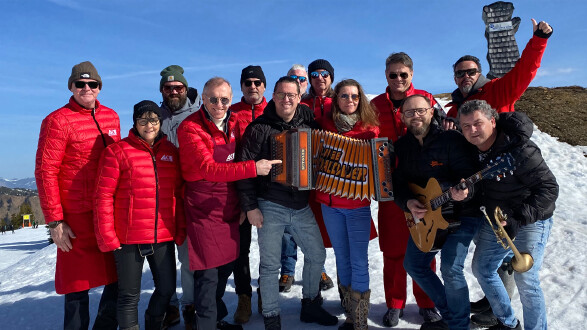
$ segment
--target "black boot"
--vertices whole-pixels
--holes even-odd
[[[165,316],[165,314],[158,316],[151,316],[148,312],[145,312],[145,329],[150,330],[160,330],[162,326]]]
[[[268,317],[264,317],[264,320],[265,330],[281,330],[281,326],[280,315],[275,315],[277,316]]]
[[[484,312],[490,309],[491,307],[489,303],[487,298],[484,296],[483,298],[475,302],[471,302],[470,306],[471,312],[472,314],[480,313]]]
[[[479,326],[484,327],[490,327],[498,324],[498,321],[496,317],[493,313],[491,308],[489,308],[489,309],[483,312],[475,314],[471,316],[471,322]]]
[[[338,318],[332,315],[322,308],[319,301],[318,296],[312,300],[310,298],[306,298],[302,299],[302,308],[300,316],[300,321],[308,323],[317,323],[324,326],[330,326],[338,324]]]
[[[221,320],[217,322],[217,327],[215,328],[222,330],[243,330],[243,328],[241,325],[235,324],[231,324],[223,320]]]
[[[498,321],[498,324],[495,325],[487,329],[490,330],[512,330],[510,329],[518,330],[522,330],[521,324],[518,320],[516,326],[517,327],[511,328]]]

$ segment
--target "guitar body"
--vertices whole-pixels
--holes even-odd
[[[440,207],[434,210],[431,208],[430,201],[432,199],[442,195],[443,193],[437,180],[431,177],[424,188],[410,182],[409,187],[416,197],[428,210],[423,219],[415,220],[410,212],[404,212],[409,230],[412,238],[417,247],[423,252],[430,252],[433,248],[436,237],[437,229],[448,229],[449,224],[442,216]]]

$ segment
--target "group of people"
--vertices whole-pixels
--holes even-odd
[[[403,52],[390,54],[385,63],[386,91],[369,102],[361,85],[354,79],[342,79],[333,88],[334,68],[327,60],[317,59],[307,66],[296,64],[274,84],[271,101],[264,98],[267,83],[261,66],[245,66],[240,76],[241,101],[234,104],[232,86],[225,78],[213,77],[204,84],[201,94],[187,83],[182,67],[173,64],[161,71],[160,90],[163,100],[161,105],[145,99],[134,106],[133,125],[123,139],[117,113],[97,100],[103,81],[90,61],[75,65],[67,83],[72,96],[66,105],[48,115],[41,125],[35,172],[43,213],[57,248],[56,292],[65,295],[64,329],[87,329],[89,325],[89,289],[104,286],[93,328],[98,329],[139,329],[138,312],[143,264],[146,257],[156,286],[143,317],[146,329],[164,329],[180,322],[180,307],[186,329],[241,329],[251,316],[252,291],[249,258],[252,226],[257,228],[259,256],[258,305],[266,329],[281,329],[280,292],[288,292],[292,284],[298,245],[304,256],[300,321],[335,326],[340,320],[322,307],[321,291],[334,285],[324,269],[326,246],[332,246],[336,257],[336,278],[345,319],[338,329],[367,329],[371,292],[368,258],[369,241],[378,235],[371,217],[370,200],[353,200],[318,191],[302,190],[271,181],[270,170],[282,161],[271,159],[271,135],[298,128],[322,129],[356,139],[388,138],[394,145],[395,165],[392,174],[395,201],[379,202],[378,226],[379,242],[383,257],[383,279],[387,309],[382,322],[387,327],[397,326],[406,306],[406,274],[412,276],[414,293],[423,321],[421,329],[469,329],[471,306],[463,269],[470,242],[477,243],[472,268],[486,296],[491,329],[522,329],[497,270],[512,257],[497,242],[479,209],[482,205],[491,210],[498,206],[507,214],[506,230],[516,238],[518,249],[532,253],[535,264],[529,271],[513,275],[524,308],[524,329],[546,329],[546,312],[538,275],[550,229],[559,186],[532,140],[532,122],[523,114],[514,112],[513,105],[535,76],[552,29],[547,23],[533,21],[534,34],[515,67],[503,77],[490,80],[482,76],[480,61],[472,55],[463,56],[453,65],[456,88],[446,112],[429,92],[413,88],[413,60]],[[443,217],[452,223],[435,250],[423,253],[410,236],[404,212],[423,220],[429,210],[409,188],[410,183],[423,186],[434,177],[452,199],[442,207]],[[506,152],[516,160],[514,173],[499,180],[487,180],[474,185],[458,184]],[[233,325],[225,320],[229,310],[222,301],[229,276],[233,274],[238,303]],[[182,298],[176,297],[176,246],[180,263]],[[440,251],[442,281],[436,274],[435,255]]]
[[[14,234],[14,226],[11,224],[0,225],[0,231],[2,234],[6,234],[4,233],[10,231]]]

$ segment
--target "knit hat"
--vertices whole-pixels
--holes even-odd
[[[162,76],[160,83],[160,91],[162,91],[165,82],[178,81],[182,83],[188,89],[188,85],[187,81],[183,75],[184,70],[181,66],[177,65],[170,65],[161,71],[160,75]]]
[[[252,78],[256,78],[262,81],[265,87],[267,86],[266,81],[266,79],[263,71],[261,67],[257,66],[249,65],[243,69],[241,75],[240,82],[241,86],[243,82],[247,79]]]
[[[151,112],[152,112],[158,115],[157,116],[161,117],[161,110],[159,106],[154,102],[149,100],[144,100],[134,105],[133,120],[135,123],[137,119],[141,117],[144,113]]]
[[[96,80],[99,84],[99,88],[101,91],[102,85],[101,78],[98,73],[96,69],[92,63],[88,61],[86,61],[76,65],[72,67],[72,71],[71,75],[68,80],[68,91],[71,87],[71,84],[75,81],[82,79],[91,79]]]
[[[308,67],[308,74],[310,74],[315,71],[319,69],[321,69],[325,70],[329,72],[331,77],[331,81],[334,81],[334,70],[332,66],[327,60],[321,59],[317,59],[309,64]]]

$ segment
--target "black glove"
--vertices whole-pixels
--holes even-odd
[[[547,34],[542,31],[542,30],[538,28],[534,33],[534,35],[541,38],[548,39],[552,34],[554,30],[551,25],[552,32],[551,30],[551,32]]]

